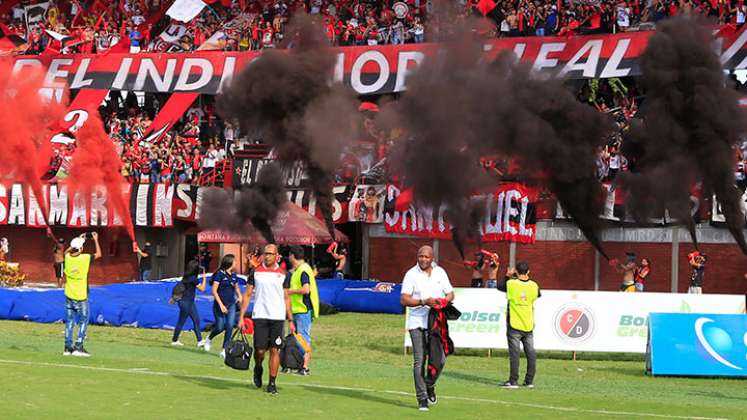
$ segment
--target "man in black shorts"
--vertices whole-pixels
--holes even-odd
[[[291,332],[295,331],[288,292],[289,282],[284,269],[278,264],[278,247],[273,244],[269,244],[264,247],[261,264],[248,277],[248,284],[242,302],[239,320],[243,319],[253,294],[255,298],[252,316],[254,324],[254,345],[255,365],[253,382],[257,388],[261,388],[263,369],[262,365],[266,351],[270,348],[270,357],[269,368],[270,372],[267,392],[273,395],[277,394],[277,388],[275,383],[280,364],[280,350],[283,338],[284,320],[289,319],[289,328]]]

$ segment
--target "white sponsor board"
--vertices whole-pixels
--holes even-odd
[[[542,290],[542,295],[535,303],[535,319],[534,342],[537,350],[554,350],[645,353],[648,327],[648,314],[652,312],[737,314],[745,312],[745,296],[708,294],[699,295],[664,293],[632,293],[554,290]],[[507,348],[506,335],[506,298],[504,293],[496,290],[459,288],[455,290],[455,306],[463,313],[459,320],[449,321],[450,334],[456,348]],[[409,335],[405,332],[405,346],[411,347]]]

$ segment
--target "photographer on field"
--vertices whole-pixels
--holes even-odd
[[[519,262],[515,268],[509,268],[504,279],[498,283],[497,289],[505,292],[508,302],[506,314],[507,326],[507,337],[510,361],[510,376],[508,381],[503,384],[504,388],[513,389],[518,388],[518,384],[520,357],[520,343],[524,350],[527,360],[527,370],[523,385],[529,388],[534,388],[533,382],[536,370],[536,355],[533,340],[534,318],[534,301],[541,296],[539,285],[530,278],[529,265],[525,262]],[[491,277],[497,276],[497,267],[491,270]]]
[[[688,259],[689,263],[692,268],[692,271],[688,293],[693,294],[702,294],[702,288],[704,280],[704,273],[707,260],[707,255],[698,251],[688,254]]]

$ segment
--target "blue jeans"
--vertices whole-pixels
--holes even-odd
[[[536,36],[542,37],[545,36],[545,28],[541,27],[537,28],[536,28],[535,32]]]
[[[213,310],[215,321],[214,325],[209,337],[210,340],[222,332],[224,332],[223,348],[225,349],[230,341],[232,332],[236,325],[236,303],[227,306],[227,314],[222,313],[217,303],[214,303]]]
[[[151,270],[142,270],[140,273],[140,280],[142,281],[146,281],[150,280],[151,276]]]
[[[296,332],[302,336],[303,336],[310,348],[312,342],[310,334],[312,322],[312,310],[304,313],[293,314],[293,318],[296,330]]]
[[[424,41],[424,36],[423,34],[417,35],[419,34],[415,34],[414,37],[414,42],[417,43],[423,43]]]
[[[67,298],[65,306],[66,312],[65,339],[65,348],[72,348],[73,344],[72,340],[74,324],[78,323],[79,327],[78,336],[74,346],[78,347],[82,347],[86,336],[87,327],[89,322],[89,304],[88,300],[84,300],[80,301]]]
[[[637,292],[643,292],[644,290],[644,284],[642,283],[636,282],[635,284],[635,288]]]
[[[180,309],[179,316],[173,335],[172,341],[177,341],[184,325],[188,317],[192,320],[194,327],[194,332],[198,342],[202,340],[199,316],[194,300],[187,301],[183,300],[178,301],[179,311]]]

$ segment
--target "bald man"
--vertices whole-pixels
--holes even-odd
[[[434,263],[433,258],[433,249],[429,246],[423,246],[417,252],[417,264],[406,273],[402,283],[401,294],[401,304],[410,308],[407,316],[406,327],[411,337],[414,359],[413,370],[417,401],[420,411],[429,411],[428,404],[435,405],[437,401],[435,390],[435,379],[425,373],[426,361],[429,346],[428,341],[428,317],[431,307],[435,305],[437,299],[444,298],[450,302],[454,299],[453,289],[447,274],[444,269]]]
[[[270,350],[269,373],[269,383],[266,390],[271,395],[277,394],[276,379],[280,364],[280,350],[282,343],[284,323],[287,319],[289,323],[289,331],[295,332],[288,291],[290,279],[286,277],[286,272],[278,263],[278,247],[273,244],[267,244],[263,250],[262,261],[248,277],[246,290],[243,296],[239,319],[243,321],[246,312],[250,301],[254,295],[254,304],[252,314],[254,325],[254,346],[255,364],[253,380],[254,384],[257,388],[262,388],[263,366],[266,351]]]

